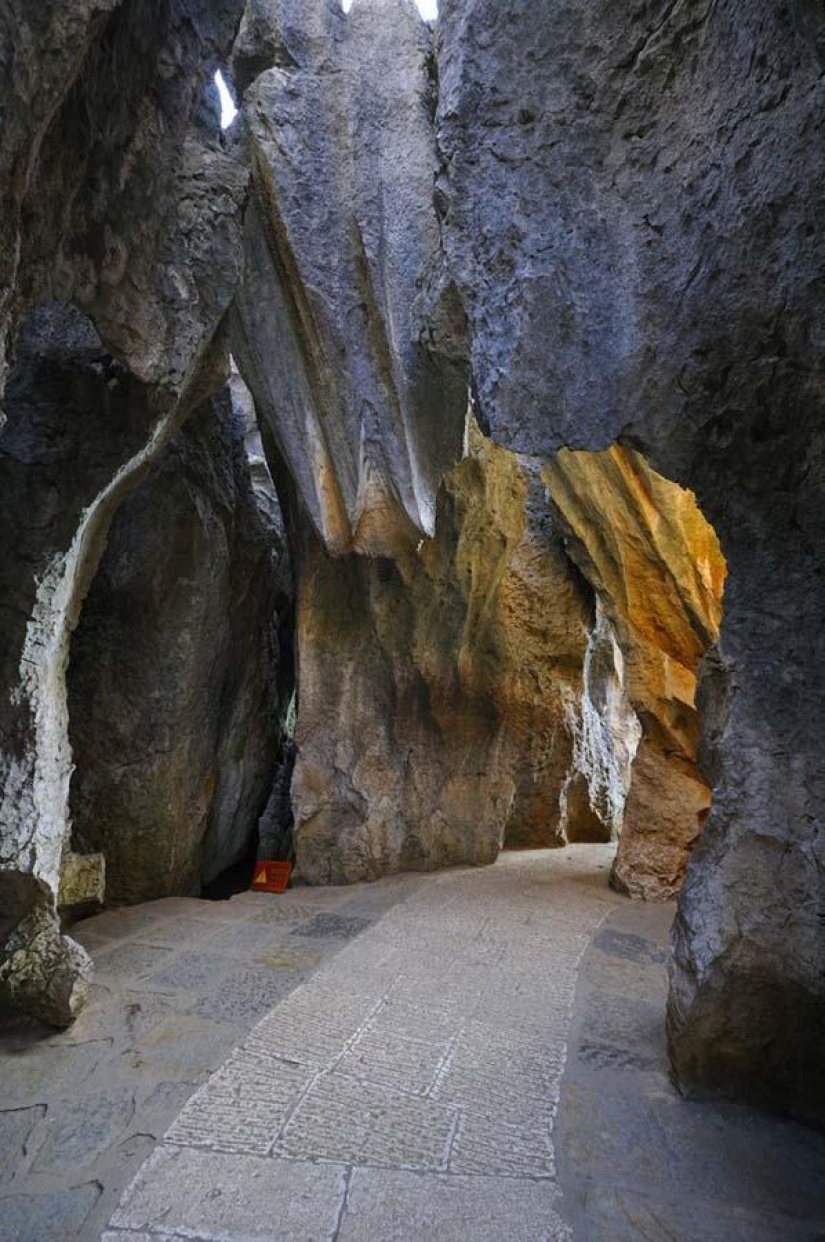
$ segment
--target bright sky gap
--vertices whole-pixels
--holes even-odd
[[[231,125],[237,114],[237,109],[220,69],[215,74],[214,80],[217,86],[220,95],[221,107],[221,126],[224,130]]]

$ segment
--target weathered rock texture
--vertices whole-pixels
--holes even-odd
[[[397,560],[328,556],[314,542],[301,576],[297,625],[300,703],[293,798],[298,862],[303,877],[318,882],[371,878],[391,870],[493,860],[502,845],[540,846],[621,837],[614,880],[637,896],[664,898],[678,889],[710,795],[696,768],[698,722],[694,704],[697,664],[717,634],[723,566],[716,539],[689,494],[660,478],[632,452],[562,454],[546,464],[501,450],[471,429],[469,458],[446,477],[439,502],[436,536]]]
[[[539,466],[496,448],[475,431],[469,458],[448,476],[440,496],[435,536],[394,559],[330,555],[313,538],[303,557],[297,616],[299,710],[296,734],[297,758],[292,790],[299,875],[312,882],[351,882],[395,871],[494,861],[505,837],[513,844],[562,844],[569,839],[611,839],[619,829],[639,727],[625,695],[622,657],[606,616],[596,614],[593,594],[570,563],[550,518]]]
[[[642,725],[642,738],[636,754],[612,878],[615,886],[635,897],[667,899],[680,890],[688,862],[711,803],[710,789],[696,768],[700,720],[696,708],[696,683],[700,661],[719,637],[725,565],[716,536],[699,511],[693,496],[655,473],[638,453],[616,447],[601,453],[561,451],[543,467],[555,510],[566,536],[566,548],[598,596],[612,624],[625,657],[627,693]]]
[[[2,355],[32,305],[72,301],[95,322],[67,311],[43,310],[26,323],[5,410],[9,422],[0,434],[3,477],[3,687],[0,711],[0,989],[2,1000],[58,1023],[69,1021],[82,1001],[89,965],[86,953],[58,931],[56,907],[61,852],[68,842],[67,795],[71,762],[66,730],[65,675],[68,641],[118,500],[160,452],[186,414],[216,386],[224,364],[216,336],[238,277],[240,208],[246,179],[242,164],[221,142],[216,101],[207,94],[206,82],[233,39],[241,14],[241,0],[220,0],[193,13],[187,0],[151,0],[126,4],[75,0],[60,6],[11,3],[0,18],[0,111],[2,115],[0,309]]]
[[[559,0],[445,0],[440,12],[438,132],[443,165],[438,180],[448,271],[467,313],[473,377],[482,421],[498,442],[527,453],[549,454],[561,447],[600,449],[620,438],[641,451],[659,472],[693,489],[720,539],[729,568],[721,651],[701,692],[712,723],[703,751],[703,769],[714,790],[713,808],[680,900],[669,1010],[670,1051],[682,1086],[735,1092],[822,1121],[825,1117],[825,938],[821,933],[825,866],[822,641],[825,454],[823,450],[825,209],[825,79],[822,75],[822,17],[812,0],[765,5],[724,0],[625,6],[601,0],[570,5]]]
[[[354,549],[387,556],[434,529],[436,491],[443,473],[460,458],[467,400],[464,373],[446,358],[437,364],[414,337],[413,306],[426,270],[434,266],[440,242],[432,191],[435,151],[432,124],[431,33],[412,5],[385,0],[360,0],[346,16],[337,0],[286,0],[273,7],[257,1],[250,6],[234,55],[240,85],[265,64],[275,64],[247,90],[244,101],[252,171],[252,197],[245,219],[245,269],[234,321],[233,350],[290,475],[301,504],[325,546],[338,554]]]
[[[105,853],[107,902],[134,902],[168,895],[195,893],[248,852],[257,820],[267,800],[275,772],[280,741],[279,666],[279,616],[288,613],[290,589],[274,498],[259,481],[264,508],[258,508],[245,449],[246,424],[225,390],[196,411],[149,476],[120,506],[72,643],[68,675],[70,734],[75,771],[69,795],[75,848]]]

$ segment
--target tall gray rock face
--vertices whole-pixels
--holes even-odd
[[[179,893],[194,893],[245,855],[274,779],[280,740],[279,667],[279,616],[289,612],[289,583],[281,530],[257,503],[245,449],[246,425],[225,391],[197,409],[148,477],[120,506],[72,643],[68,675],[70,738],[75,769],[69,798],[75,849],[105,854],[107,902],[134,902]]]
[[[68,840],[67,798],[71,761],[67,735],[65,676],[68,642],[118,501],[166,445],[187,413],[219,385],[226,359],[217,334],[238,278],[240,255],[240,210],[247,180],[242,161],[221,140],[216,99],[206,91],[210,75],[229,49],[241,17],[242,0],[146,0],[118,5],[105,0],[31,5],[12,1],[0,17],[0,113],[2,117],[0,246],[0,354],[19,337],[19,358],[0,432],[4,509],[3,684],[0,717],[0,1000],[57,1023],[69,1022],[82,1002],[89,970],[88,957],[59,928],[56,909],[60,861]],[[72,301],[89,318],[51,309],[22,324],[28,307]],[[71,396],[60,411],[51,383],[60,374]]]
[[[251,4],[234,53],[239,83],[265,64],[275,65],[256,80],[244,97],[252,171],[252,198],[246,214],[244,277],[234,319],[233,350],[294,484],[301,505],[327,549],[387,555],[433,531],[436,493],[442,474],[461,456],[467,389],[462,372],[448,360],[437,363],[416,339],[412,310],[425,275],[439,256],[439,230],[432,199],[435,152],[432,125],[431,34],[412,5],[395,0],[359,0],[346,16],[337,0],[283,0],[275,5]]]
[[[825,80],[822,75],[822,18],[812,0],[770,5],[703,0],[623,6],[601,0],[572,4],[557,0],[444,0],[440,15],[438,132],[442,162],[436,192],[443,213],[447,272],[468,315],[470,356],[480,418],[497,442],[542,455],[562,447],[601,448],[618,438],[642,450],[660,472],[693,489],[720,538],[729,565],[721,654],[702,690],[709,727],[703,765],[714,786],[714,807],[680,901],[669,1009],[672,1060],[683,1087],[730,1091],[821,1121],[825,1118],[825,938],[821,932],[825,866],[823,707],[821,691],[825,459],[821,412],[825,383]]]

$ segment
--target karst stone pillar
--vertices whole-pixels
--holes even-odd
[[[571,5],[559,0],[443,0],[438,18],[440,201],[447,272],[467,317],[471,368],[480,421],[498,443],[543,456],[563,448],[604,449],[618,439],[641,451],[660,474],[694,490],[721,543],[729,572],[720,644],[700,691],[709,728],[702,760],[715,802],[680,899],[669,1007],[670,1055],[683,1088],[733,1092],[821,1121],[825,1118],[825,942],[822,932],[825,753],[822,749],[822,409],[825,392],[825,92],[821,11],[811,0],[766,6],[756,0],[664,2],[631,8],[602,0]]]
[[[3,695],[0,710],[0,1001],[60,1026],[71,1021],[83,1000],[90,969],[87,954],[60,930],[57,909],[61,854],[69,845],[67,798],[71,759],[66,730],[65,671],[69,639],[118,501],[164,448],[183,418],[221,382],[229,364],[220,330],[240,270],[240,210],[247,182],[243,159],[221,139],[217,96],[209,79],[227,55],[241,18],[242,0],[220,0],[194,15],[188,0],[159,0],[148,7],[105,0],[73,0],[68,5],[11,3],[0,20],[0,83],[3,258],[0,262],[0,331],[4,371],[14,364],[0,424],[4,587],[2,601]]]

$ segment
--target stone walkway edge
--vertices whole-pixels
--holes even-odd
[[[579,960],[616,899],[605,883],[611,848],[588,846],[562,852],[506,854],[494,868],[458,870],[429,878],[273,1009],[189,1101],[125,1193],[105,1240],[172,1236],[211,1239],[412,1239],[569,1240],[573,1236],[562,1214],[553,1137]]]

